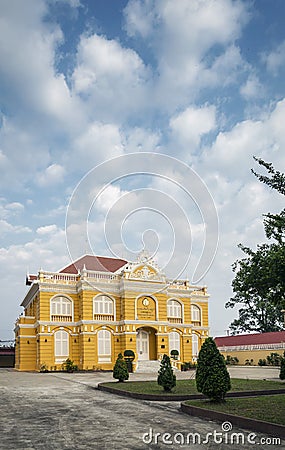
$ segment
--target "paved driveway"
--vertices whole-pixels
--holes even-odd
[[[221,425],[185,415],[179,411],[179,403],[164,402],[164,403],[133,400],[105,393],[94,389],[98,382],[112,380],[112,374],[55,374],[21,373],[1,368],[0,373],[1,414],[0,419],[0,450],[47,450],[68,449],[72,450],[99,449],[168,449],[188,448],[219,449],[285,449],[285,445],[263,445],[260,439],[267,439],[266,435],[258,435],[254,438],[250,431],[235,429],[229,432],[222,430]],[[239,443],[231,444],[232,433],[242,433],[246,442],[242,445],[242,434]],[[187,442],[187,435],[191,445],[180,445]],[[206,434],[215,432],[220,434],[215,436]],[[142,379],[142,374],[133,377]]]

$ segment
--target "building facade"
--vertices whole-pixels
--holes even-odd
[[[131,263],[121,259],[101,257],[86,255],[58,272],[46,272],[41,269],[37,275],[27,275],[27,282],[29,289],[21,305],[25,310],[17,320],[15,326],[16,349],[15,354],[15,368],[19,370],[40,370],[43,365],[49,370],[60,370],[64,361],[69,358],[83,370],[111,370],[118,355],[126,350],[134,350],[135,356],[134,366],[150,360],[160,360],[163,354],[170,354],[172,350],[178,350],[178,359],[174,361],[178,367],[183,362],[192,362],[196,360],[200,348],[209,331],[208,322],[208,303],[209,297],[206,287],[192,285],[186,280],[168,280],[153,260],[142,253],[136,262]]]
[[[258,365],[259,359],[266,359],[272,353],[276,353],[283,357],[285,350],[285,331],[280,331],[278,332],[272,332],[248,334],[218,337],[215,338],[216,346],[226,359],[228,355],[238,359],[238,365]]]

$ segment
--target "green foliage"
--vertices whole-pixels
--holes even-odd
[[[128,350],[127,348],[124,352],[124,357],[125,357],[129,358],[133,360],[135,358],[135,354],[133,350]]]
[[[164,391],[169,392],[173,389],[172,388],[176,386],[176,377],[173,371],[171,364],[170,359],[168,355],[164,354],[161,362],[157,380],[158,384],[164,388]]]
[[[78,370],[78,366],[74,364],[74,362],[69,358],[67,358],[65,362],[62,365],[62,370],[66,371],[67,372],[73,372]]]
[[[245,361],[245,365],[250,365],[250,367],[253,363],[253,359],[248,360],[250,359],[246,359]]]
[[[258,364],[260,366],[266,366],[267,364],[266,359],[259,359]]]
[[[269,365],[276,366],[280,366],[281,360],[282,357],[277,353],[272,353],[266,357],[268,366]]]
[[[170,354],[173,359],[177,360],[179,355],[179,351],[175,349],[171,350]]]
[[[181,371],[187,371],[191,369],[195,369],[196,367],[196,363],[188,362],[183,362],[183,364],[181,364]]]
[[[129,375],[126,361],[124,359],[122,354],[120,353],[119,353],[115,364],[113,370],[113,378],[118,379],[119,382],[123,382],[129,378]]]
[[[231,389],[231,383],[229,374],[226,367],[225,361],[218,349],[213,339],[210,337],[205,340],[202,346],[198,356],[196,375],[196,384],[198,392],[201,392],[213,401],[217,402],[224,401],[225,393]]]
[[[40,372],[44,373],[47,372],[48,372],[48,366],[44,363],[42,363],[40,367]]]
[[[238,312],[239,317],[233,321],[230,327],[233,333],[250,331],[265,332],[278,331],[282,329],[283,316],[281,310],[285,308],[285,208],[278,214],[266,214],[264,221],[265,234],[268,239],[275,241],[258,245],[256,252],[240,244],[239,247],[245,254],[244,258],[236,261],[233,265],[233,270],[235,273],[235,277],[232,283],[233,290],[235,294],[226,304],[226,308],[232,308],[239,304],[242,305]],[[262,159],[254,158],[259,164],[267,170],[269,176],[261,175],[252,170],[254,174],[261,182],[278,191],[281,195],[285,195],[285,175],[279,171],[275,170],[271,163],[264,162]]]
[[[281,357],[280,372],[279,377],[281,380],[285,380],[285,351],[284,354],[282,358]]]
[[[233,357],[229,355],[227,355],[225,361],[226,365],[234,365],[238,364],[239,361],[237,357]]]

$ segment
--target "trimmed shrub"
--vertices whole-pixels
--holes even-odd
[[[280,364],[282,356],[275,352],[274,352],[269,355],[268,355],[266,359],[267,359],[267,364],[269,365],[276,366],[280,366]]]
[[[172,388],[176,386],[176,376],[174,375],[169,356],[165,354],[164,354],[161,362],[157,380],[158,384],[162,386],[166,392],[171,392]]]
[[[196,382],[197,390],[215,402],[220,402],[224,401],[225,393],[231,389],[230,377],[224,359],[218,349],[212,337],[208,337],[203,344],[199,353],[198,357],[196,375]]]
[[[119,353],[115,364],[113,370],[113,376],[116,380],[117,378],[119,382],[123,382],[129,378],[129,375],[126,361],[124,359],[122,354],[120,353]]]
[[[134,354],[133,350],[128,350],[128,349],[124,351],[124,358],[126,362],[129,374],[133,372],[133,361],[135,357],[135,352]]]
[[[179,355],[179,351],[175,349],[171,350],[170,354],[173,359],[177,360]]]
[[[229,355],[227,355],[225,361],[226,364],[229,365],[234,365],[238,364],[239,361],[237,357],[233,357]]]
[[[124,352],[124,357],[132,358],[133,359],[135,358],[135,354],[133,350],[129,350],[127,348]]]
[[[266,359],[259,359],[258,364],[260,366],[266,366],[267,364]]]

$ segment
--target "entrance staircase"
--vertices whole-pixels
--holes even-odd
[[[160,366],[160,361],[158,360],[141,360],[137,361],[137,366],[136,373],[158,373]],[[173,369],[175,371],[177,370],[174,366]]]
[[[137,366],[136,373],[158,373],[158,371],[160,367],[160,361],[156,360],[140,360],[137,362]]]

